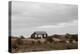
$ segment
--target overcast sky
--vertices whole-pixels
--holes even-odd
[[[73,33],[78,33],[78,6],[76,5],[62,4],[50,3],[46,3],[32,2],[13,1],[12,4],[12,33],[13,37],[15,35],[19,35],[17,36],[22,35],[23,35],[27,37],[28,37],[35,31],[45,31],[50,35],[54,34],[58,34]]]

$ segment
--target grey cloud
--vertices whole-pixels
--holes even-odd
[[[25,32],[28,32],[26,30],[31,31],[28,29],[31,28],[44,25],[55,25],[61,23],[66,23],[71,21],[78,20],[78,6],[76,5],[60,4],[48,3],[31,2],[20,2],[16,1],[15,3],[15,0],[12,4],[12,27],[13,33],[17,33],[17,31],[19,31],[21,32],[19,33],[23,33],[21,31],[23,31],[25,30]],[[19,30],[20,29],[22,30]]]

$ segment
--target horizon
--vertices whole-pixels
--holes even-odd
[[[15,35],[11,37],[19,37],[23,36],[23,37],[27,38],[31,37],[31,33],[30,35],[26,37],[26,35]],[[67,35],[65,34],[75,35],[77,34],[78,36],[78,33],[64,33],[64,34],[55,34],[57,35]],[[56,35],[54,34],[49,35],[47,32],[48,36],[49,36]]]

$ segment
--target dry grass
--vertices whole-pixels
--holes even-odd
[[[12,53],[21,52],[26,52],[39,51],[47,51],[54,50],[58,50],[71,49],[77,49],[78,47],[78,43],[77,42],[75,43],[66,43],[65,41],[61,42],[54,41],[54,40],[50,38],[46,39],[31,39],[23,38],[25,39],[17,38],[15,39],[11,39]]]

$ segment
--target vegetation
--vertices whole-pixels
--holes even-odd
[[[65,36],[65,38],[69,39],[70,41],[73,40],[78,41],[78,35],[76,34],[68,34],[68,32]]]
[[[26,39],[21,35],[20,39],[21,38],[22,39]]]
[[[54,42],[52,41],[54,40],[50,37],[45,40],[51,43]]]
[[[44,39],[33,39],[32,38],[30,39],[30,38],[25,38],[22,36],[20,38],[19,37],[11,37],[11,46],[12,46],[12,51],[14,54],[15,52],[49,51],[49,50],[64,50],[64,49],[77,49],[78,48],[78,35],[77,34],[69,34],[68,33],[64,35],[66,37],[61,37],[61,35],[54,35],[47,38],[44,38]],[[62,39],[65,39],[63,42],[60,42],[60,41],[56,41],[53,38],[56,38],[56,39],[62,40],[60,39],[60,36]],[[72,41],[75,40],[75,43]],[[69,43],[66,42],[66,41],[69,41]],[[54,36],[57,36],[57,37]],[[41,41],[44,40],[44,41]],[[66,39],[65,38],[66,38]]]

